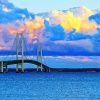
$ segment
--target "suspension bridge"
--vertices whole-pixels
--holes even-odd
[[[36,67],[37,71],[41,71],[41,72],[45,71],[46,72],[50,72],[50,70],[51,68],[45,64],[43,64],[43,56],[42,47],[38,41],[37,49],[37,53],[36,57],[37,59],[36,60],[32,59],[26,59],[24,53],[26,49],[25,45],[24,36],[23,34],[18,34],[17,32],[15,39],[14,44],[16,48],[15,52],[16,54],[16,55],[15,59],[5,60],[1,60],[0,63],[0,72],[4,72],[5,70],[8,71],[8,66],[11,65],[16,65],[16,72],[19,72],[19,66],[21,66],[21,72],[24,72],[25,70],[24,65],[25,63],[32,64],[36,65],[37,67],[37,69]]]
[[[46,62],[47,61],[43,62],[45,59],[43,54],[43,50],[41,42],[38,39],[37,41],[37,45],[36,54],[31,56],[28,56],[31,54],[29,53],[30,51],[33,55],[34,51],[32,50],[27,50],[26,41],[24,36],[22,32],[22,34],[17,33],[14,39],[11,50],[15,52],[11,52],[10,55],[10,56],[14,57],[13,59],[9,58],[11,59],[6,59],[10,57],[9,56],[8,54],[6,55],[5,52],[2,53],[4,58],[5,54],[6,56],[3,60],[1,58],[0,63],[0,72],[2,73],[6,71],[7,73],[9,70],[8,66],[13,65],[15,65],[16,66],[14,70],[17,72],[25,72],[25,64],[31,64],[36,66],[36,71],[43,72],[57,71],[60,72],[88,72],[88,71],[92,72],[96,71],[94,72],[100,72],[100,68],[52,68],[48,66],[47,66]],[[35,57],[37,58],[33,59],[35,55]],[[29,65],[28,67],[31,69]],[[15,50],[15,51],[13,50],[14,48]],[[30,45],[33,46],[35,45]],[[34,67],[33,68],[34,70]]]

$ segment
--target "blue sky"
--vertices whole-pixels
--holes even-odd
[[[92,9],[96,9],[100,7],[100,0],[7,0],[13,3],[15,5],[21,8],[28,8],[29,11],[36,13],[49,11],[55,9],[62,10],[66,10],[73,7],[85,6]]]

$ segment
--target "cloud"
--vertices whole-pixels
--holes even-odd
[[[47,34],[46,33],[46,37],[50,40],[54,41],[59,40],[64,40],[65,38],[65,34],[64,30],[61,25],[57,24],[59,25],[50,25],[48,21],[45,20],[44,25],[45,23],[45,30]]]
[[[93,48],[94,46],[91,40],[89,39],[81,39],[83,40],[72,41],[68,41],[67,43],[73,46],[73,45],[78,46],[85,49],[86,50],[90,52],[93,52]],[[76,52],[80,50],[76,49]]]
[[[50,44],[51,49],[53,47],[57,49],[54,50],[61,51],[62,50],[64,54],[65,52],[66,56],[67,54],[71,55],[71,54],[75,55],[79,54],[80,55],[84,55],[84,53],[88,53],[89,52],[93,53],[94,51],[94,46],[92,42],[90,41],[92,40],[86,39],[81,39],[83,40],[71,41],[67,41],[61,40],[63,41],[55,41],[53,45],[52,43],[52,46]]]
[[[92,21],[93,20],[94,21],[99,25],[100,25],[100,12],[99,12],[95,14],[94,14],[89,17],[89,20]],[[99,27],[99,28],[100,28],[100,27]]]
[[[21,9],[15,6],[11,3],[10,3],[6,0],[0,0],[0,5],[1,3],[0,8],[0,23],[9,23],[13,22],[17,20],[22,20],[26,18],[27,19],[34,19],[34,14],[33,14],[27,11],[29,10],[25,9]]]
[[[43,47],[46,54],[65,55],[69,54],[70,56],[71,54],[75,55],[79,54],[79,55],[83,54],[96,53],[96,52],[100,53],[100,47],[97,47],[99,43],[96,43],[100,41],[99,37],[100,29],[99,31],[100,26],[99,25],[96,21],[98,21],[99,17],[93,17],[99,15],[95,15],[93,11],[92,10],[85,7],[83,7],[73,8],[66,11],[53,10],[53,11],[38,15],[39,14],[35,15],[32,13],[31,13],[26,9],[21,9],[17,7],[10,3],[6,0],[5,1],[1,0],[0,4],[5,6],[0,6],[0,42],[1,40],[0,45],[1,50],[4,49],[11,50],[11,48],[10,48],[13,43],[15,37],[17,33],[23,33],[25,38],[25,41],[26,39],[28,43],[27,44],[28,47],[33,45],[35,46],[31,48],[31,50],[36,49],[37,42],[37,38],[43,45]],[[84,61],[88,60],[85,57]]]
[[[59,24],[64,28],[65,32],[69,32],[73,30],[74,29],[76,29],[76,32],[79,32],[85,34],[94,35],[96,32],[96,30],[99,26],[94,22],[96,21],[89,21],[88,17],[92,15],[93,13],[93,11],[85,7],[82,7],[78,8],[70,9],[70,10],[65,12],[61,11],[55,10],[49,13],[49,17],[47,18],[48,20],[52,25]]]
[[[26,26],[29,32],[29,39],[31,39],[31,40],[35,38],[35,37],[41,39],[42,37],[41,36],[43,32],[44,26],[44,19],[41,17],[36,16],[34,20],[33,21],[27,20],[25,23]]]
[[[100,64],[100,57],[94,56],[46,56],[48,57],[44,57],[49,60],[52,59],[54,60],[57,59],[55,60],[59,62],[60,60],[62,64],[64,62],[62,61],[67,62],[72,62],[70,63],[75,62],[77,62],[77,64],[81,64],[80,63],[84,66],[81,67],[87,67],[87,64],[89,68],[90,66],[88,65],[92,64],[90,65],[95,64],[93,65],[98,64],[96,65]],[[94,67],[98,67],[96,66],[91,66]],[[72,64],[69,66],[70,67]],[[86,64],[85,66],[83,65]],[[76,67],[78,67],[77,65]],[[79,66],[80,68],[80,65]]]
[[[58,57],[68,61],[72,61],[85,62],[92,62],[94,60],[90,58],[92,57],[82,56],[76,56],[78,57],[72,56],[67,56],[63,57]]]
[[[3,8],[3,11],[6,12],[10,12],[11,10],[7,8]]]

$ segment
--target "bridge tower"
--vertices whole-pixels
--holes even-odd
[[[21,34],[17,33],[16,36],[16,60],[18,61],[20,57],[22,61],[21,66],[21,71],[24,72],[24,38],[23,33],[19,33]],[[19,64],[17,62],[16,67],[16,72],[20,71],[19,70],[18,66],[19,68]]]
[[[41,64],[37,66],[37,71],[41,71],[42,73],[43,69],[42,63],[43,59],[42,61],[43,55],[42,50],[42,46],[39,42],[37,48],[37,61],[41,63]]]

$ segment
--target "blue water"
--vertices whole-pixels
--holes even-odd
[[[45,73],[37,72],[39,73],[34,72],[26,73],[19,73],[10,72],[6,73],[0,74],[0,100],[100,100],[100,73],[71,73],[57,72]]]

